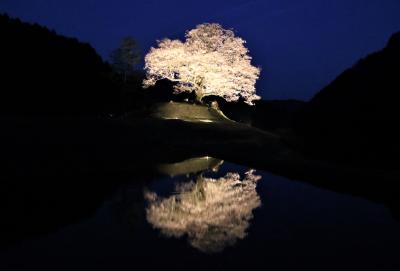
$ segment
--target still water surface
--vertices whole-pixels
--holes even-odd
[[[208,157],[185,160],[180,163],[160,165],[158,171],[165,175],[139,186],[135,180],[121,188],[101,205],[93,216],[49,234],[15,245],[3,254],[1,266],[11,270],[148,270],[156,269],[215,270],[255,269],[260,270],[400,270],[398,258],[400,250],[400,225],[384,206],[361,199],[324,190],[263,171],[259,171]]]

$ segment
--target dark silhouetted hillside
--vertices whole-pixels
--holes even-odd
[[[112,80],[109,67],[89,44],[79,42],[75,39],[63,37],[39,25],[23,23],[17,19],[11,19],[5,15],[0,15],[0,60],[1,83],[0,92],[0,109],[2,113],[23,114],[91,114],[109,111],[117,103],[119,94]]]
[[[351,68],[342,73],[339,77],[321,91],[313,98],[296,118],[296,131],[304,140],[304,150],[313,156],[336,161],[342,163],[348,163],[359,166],[377,166],[385,168],[399,168],[400,142],[400,133],[398,127],[400,120],[400,108],[399,104],[400,92],[400,32],[393,35],[385,48],[362,59]]]

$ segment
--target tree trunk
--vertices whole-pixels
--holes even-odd
[[[203,97],[196,94],[196,102],[197,102],[202,104],[203,103],[202,100]]]
[[[202,100],[204,96],[203,89],[203,82],[204,78],[198,78],[198,80],[196,80],[196,88],[195,92],[196,96],[196,101],[201,104],[203,104]]]
[[[197,102],[202,104],[203,103],[202,100],[204,96],[203,92],[200,90],[195,90],[195,94],[196,98],[195,96]]]

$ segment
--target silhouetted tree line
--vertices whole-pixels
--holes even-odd
[[[0,67],[1,71],[0,110],[4,114],[96,114],[122,112],[128,107],[124,91],[128,85],[136,90],[141,87],[142,74],[138,73],[133,74],[124,83],[113,70],[110,65],[103,60],[89,44],[80,42],[76,39],[61,36],[37,24],[24,23],[17,19],[10,18],[6,15],[0,15],[0,35],[1,39],[0,48]]]
[[[400,145],[400,130],[398,126],[400,122],[400,108],[399,104],[400,92],[400,32],[393,35],[385,48],[362,59],[351,68],[342,73],[339,77],[317,94],[296,116],[294,127],[297,133],[302,139],[304,144],[303,150],[312,156],[331,160],[341,163],[348,163],[359,166],[377,166],[385,168],[394,168],[399,169]]]

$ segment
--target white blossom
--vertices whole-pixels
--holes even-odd
[[[151,48],[149,53],[145,56],[145,68],[147,76],[143,83],[145,87],[153,86],[158,80],[167,79],[176,82],[175,93],[188,92],[195,92],[199,101],[205,96],[214,95],[222,97],[228,101],[237,101],[241,96],[248,104],[252,105],[254,100],[261,99],[256,94],[255,84],[260,74],[260,69],[252,65],[248,49],[244,46],[245,42],[242,38],[236,37],[233,31],[224,29],[218,24],[211,24],[208,23],[199,25],[194,29],[187,32],[185,41],[165,39],[158,42],[158,48]]]
[[[198,181],[181,184],[177,186],[174,195],[168,198],[161,198],[154,193],[150,192],[145,192],[145,196],[149,204],[146,213],[148,222],[155,228],[160,229],[165,236],[179,237],[187,235],[190,243],[194,247],[202,251],[211,253],[221,251],[227,246],[233,245],[237,239],[242,239],[247,235],[246,231],[249,226],[249,221],[253,216],[251,212],[262,204],[256,190],[256,185],[261,176],[254,175],[254,170],[248,171],[242,181],[238,173],[229,173],[224,177],[217,179],[199,177]]]

